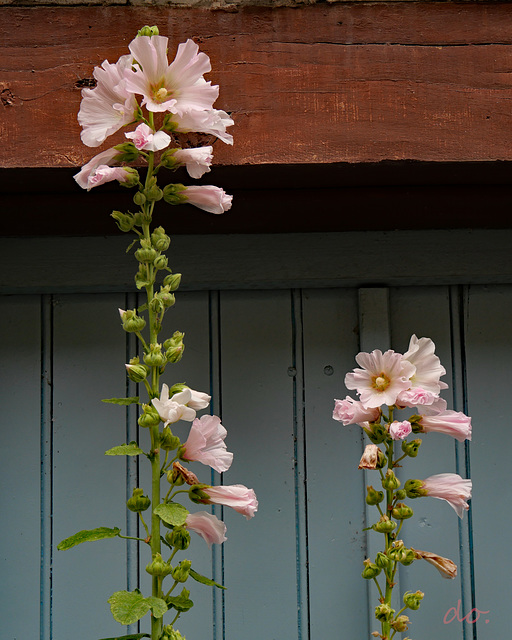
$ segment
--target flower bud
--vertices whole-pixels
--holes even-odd
[[[413,458],[417,456],[419,448],[422,442],[422,439],[416,439],[409,442],[404,440],[401,447],[403,452],[408,456]]]
[[[127,188],[132,188],[138,185],[140,180],[138,171],[132,167],[123,167],[126,175],[123,181],[119,181],[120,185]]]
[[[184,636],[181,635],[179,631],[175,630],[171,624],[164,626],[162,635],[160,636],[159,640],[186,640]]]
[[[188,200],[185,194],[187,188],[182,184],[169,184],[164,187],[163,192],[163,198],[168,204],[177,205],[185,203]]]
[[[143,407],[143,413],[139,416],[138,421],[139,426],[146,428],[150,428],[159,424],[160,422],[160,417],[157,410],[150,404],[144,404]]]
[[[169,308],[175,304],[175,298],[174,294],[170,292],[169,286],[165,286],[161,287],[159,292],[157,295],[160,300],[165,308]]]
[[[402,632],[407,631],[408,627],[408,623],[410,622],[409,617],[405,615],[399,615],[392,623],[391,621],[391,626],[394,630],[398,632]]]
[[[129,379],[136,383],[140,383],[146,379],[149,372],[149,370],[147,366],[140,364],[127,364],[125,365]]]
[[[408,566],[413,563],[416,559],[416,555],[414,550],[412,549],[406,549],[405,552],[400,560],[401,564],[405,566]]]
[[[145,353],[143,357],[144,361],[148,366],[152,367],[159,367],[166,363],[166,358],[162,352],[160,344],[156,343],[157,344],[151,344],[149,353]]]
[[[382,485],[385,490],[394,490],[399,488],[401,483],[394,473],[392,469],[388,469],[386,475],[382,481]]]
[[[132,142],[126,142],[114,146],[115,150],[119,151],[120,156],[119,154],[116,158],[116,162],[132,162],[137,159],[139,155],[139,151]]]
[[[376,556],[375,561],[376,566],[377,566],[382,569],[386,569],[389,565],[390,560],[386,554],[382,552],[378,552]]]
[[[178,273],[176,274],[170,274],[165,277],[163,281],[164,286],[169,287],[169,291],[173,292],[178,289],[182,278],[182,274]]]
[[[152,246],[158,251],[162,252],[166,251],[169,247],[171,239],[165,232],[165,230],[161,226],[154,229],[153,233],[151,234],[151,238]]]
[[[172,569],[171,565],[164,561],[160,553],[156,553],[152,561],[146,567],[146,572],[153,576],[165,577],[171,573]]]
[[[134,224],[134,219],[133,215],[129,214],[125,214],[119,211],[114,210],[111,214],[111,217],[113,217],[119,229],[124,232],[129,232],[133,228]]]
[[[141,248],[136,251],[134,255],[137,260],[142,263],[153,263],[158,254],[152,247],[147,248]]]
[[[155,202],[161,200],[163,196],[163,192],[161,188],[157,185],[155,176],[150,181],[149,185],[143,192],[148,202]]]
[[[414,593],[410,592],[406,592],[403,597],[403,601],[406,606],[412,610],[416,610],[419,608],[421,601],[424,596],[424,592],[418,591]]]
[[[395,492],[395,498],[398,500],[404,500],[407,496],[406,491],[403,489],[399,489],[399,490]]]
[[[409,506],[404,503],[397,503],[392,511],[392,516],[397,520],[404,520],[410,518],[413,514],[413,510]]]
[[[367,490],[366,503],[369,505],[376,505],[381,503],[384,497],[383,491],[378,491],[373,488],[373,486],[367,486]]]
[[[397,524],[393,521],[386,515],[382,515],[379,520],[376,524],[372,525],[372,529],[377,532],[382,533],[390,533],[396,528]]]
[[[178,549],[183,550],[187,549],[190,543],[190,533],[186,528],[182,527],[175,526],[172,530],[168,531],[165,536],[166,541],[173,547]]]
[[[191,565],[191,561],[185,559],[181,561],[179,565],[172,570],[172,576],[175,581],[183,583],[188,579],[190,571]]]
[[[376,607],[375,612],[375,616],[379,621],[384,622],[389,622],[392,620],[395,613],[395,610],[391,608],[389,604],[383,603]]]
[[[140,29],[137,34],[137,37],[142,36],[148,36],[150,37],[154,35],[159,35],[159,30],[157,26],[150,26],[146,25]]]
[[[372,579],[378,576],[381,572],[381,568],[376,565],[369,560],[371,559],[365,559],[364,563],[365,567],[362,573],[362,577],[365,579]]]
[[[373,444],[380,444],[386,440],[388,434],[386,428],[382,424],[378,423],[369,423],[369,427],[364,427],[364,430]]]
[[[143,495],[143,489],[138,488],[134,488],[133,491],[132,496],[127,502],[127,507],[130,511],[135,512],[140,512],[144,511],[148,509],[151,503],[151,501],[148,497]]]
[[[197,504],[210,504],[210,498],[208,494],[201,489],[209,487],[210,485],[201,484],[197,484],[192,486],[189,490],[188,494],[191,501]]]
[[[171,429],[167,425],[162,431],[160,438],[160,448],[169,451],[177,449],[181,443],[180,439],[172,433]]]
[[[136,310],[125,310],[119,309],[119,311],[123,326],[123,329],[128,332],[138,332],[144,329],[146,325],[145,319],[137,315]]]
[[[175,363],[181,360],[183,353],[185,347],[183,341],[184,333],[176,331],[170,339],[165,341],[164,348],[166,349],[165,356],[168,362]]]
[[[411,499],[421,497],[427,495],[427,490],[423,488],[424,484],[422,480],[414,479],[410,479],[405,482],[404,487],[405,492],[406,490],[407,497]]]
[[[140,191],[138,191],[138,192],[134,194],[133,199],[134,204],[141,206],[145,204],[146,200],[146,198],[144,194]]]

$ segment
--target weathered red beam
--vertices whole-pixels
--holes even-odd
[[[409,159],[429,161],[480,161],[512,159],[512,4],[477,4],[399,3],[315,5],[298,8],[246,8],[234,13],[196,9],[121,7],[0,8],[0,167],[42,167],[79,166],[96,152],[81,145],[76,117],[80,101],[80,88],[92,75],[92,69],[106,58],[113,62],[127,50],[127,44],[143,24],[157,24],[171,42],[171,56],[177,44],[191,36],[212,59],[213,71],[208,78],[221,85],[221,95],[215,106],[231,111],[236,122],[234,148],[217,145],[216,163],[229,165],[351,162],[356,163]]]

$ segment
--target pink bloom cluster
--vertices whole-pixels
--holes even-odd
[[[140,35],[129,44],[130,54],[122,56],[114,65],[106,61],[93,71],[97,87],[83,89],[78,121],[82,128],[81,139],[87,146],[98,147],[112,134],[132,123],[139,122],[138,126],[125,134],[139,153],[160,152],[169,147],[173,141],[172,132],[182,133],[197,132],[215,135],[225,143],[232,144],[234,138],[225,130],[234,123],[226,112],[212,108],[220,89],[203,78],[212,69],[207,55],[199,51],[198,46],[190,39],[179,45],[174,59],[170,64],[167,57],[168,39],[159,35]],[[93,157],[74,178],[78,184],[87,190],[109,181],[127,182],[125,168],[112,166],[123,162],[123,152],[112,148]],[[182,192],[183,200],[211,213],[222,213],[230,209],[232,198],[221,189],[210,184],[184,188]],[[190,149],[170,149],[175,167],[184,166],[192,178],[199,178],[210,169],[213,150],[211,146]],[[159,130],[153,124],[155,114],[165,114],[165,118]],[[144,108],[151,116],[144,118]]]

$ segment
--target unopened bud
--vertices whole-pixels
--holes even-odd
[[[134,220],[133,215],[124,213],[115,210],[111,213],[111,217],[113,217],[119,229],[124,232],[128,232],[133,228],[134,224]]]
[[[133,199],[134,204],[141,206],[145,204],[146,200],[146,198],[144,194],[140,191],[138,191],[138,192],[134,194]]]
[[[145,328],[146,324],[145,319],[137,315],[136,310],[125,310],[119,309],[119,311],[123,326],[123,329],[128,332],[139,332]]]
[[[397,524],[393,521],[386,515],[382,515],[377,523],[371,526],[373,530],[380,533],[390,533],[396,528]]]
[[[140,364],[127,364],[125,365],[129,379],[136,383],[140,383],[146,379],[149,372],[149,370],[147,366]]]
[[[132,496],[127,502],[127,507],[130,511],[135,512],[140,512],[144,511],[148,509],[151,503],[151,501],[148,497],[143,495],[143,489],[135,488],[133,491]]]
[[[165,577],[171,573],[172,569],[171,565],[164,561],[160,553],[156,553],[152,561],[146,567],[146,572],[153,576]]]
[[[143,407],[143,413],[139,416],[138,421],[139,426],[146,428],[150,428],[159,424],[160,420],[160,417],[157,410],[150,404],[144,404]]]
[[[181,282],[182,274],[178,273],[176,274],[170,274],[165,277],[163,281],[164,286],[169,287],[169,291],[173,292],[178,289]]]
[[[424,597],[424,593],[420,591],[415,592],[406,592],[403,597],[403,601],[406,606],[412,610],[416,610],[419,608],[421,601]]]
[[[165,232],[165,230],[161,226],[154,229],[153,233],[151,234],[151,238],[152,246],[158,251],[162,252],[167,250],[170,244],[171,239]]]
[[[186,528],[182,527],[175,526],[172,530],[167,532],[165,536],[166,541],[173,547],[178,549],[183,550],[187,549],[190,543],[190,533]]]
[[[149,353],[145,353],[143,356],[144,361],[148,366],[152,367],[159,367],[165,364],[166,360],[164,355],[161,349],[161,345],[157,343],[150,345]]]
[[[400,520],[404,520],[410,518],[413,514],[413,510],[409,506],[404,503],[397,503],[392,511],[392,515],[395,519]]]
[[[368,427],[364,427],[364,430],[373,444],[381,444],[387,437],[387,432],[386,427],[379,423],[369,423]]]
[[[181,561],[179,565],[172,570],[172,576],[175,581],[183,583],[188,579],[190,571],[191,565],[191,561],[185,559]]]
[[[137,37],[142,36],[148,36],[159,35],[159,30],[157,26],[150,26],[146,25],[139,30],[137,34]]]
[[[132,142],[126,142],[114,146],[114,149],[118,151],[120,155],[116,157],[116,162],[132,162],[137,159],[139,155],[139,151]]]
[[[375,612],[375,616],[379,621],[384,622],[390,622],[393,618],[395,611],[390,605],[386,603],[382,603],[376,607]]]
[[[382,491],[378,491],[373,488],[373,486],[367,486],[367,490],[366,503],[369,505],[376,505],[381,503],[384,497],[384,493]]]
[[[362,576],[365,579],[372,579],[378,576],[381,572],[381,568],[379,567],[368,559],[364,561],[365,568],[363,569]]]
[[[172,433],[171,429],[167,425],[162,431],[160,438],[160,448],[169,451],[177,449],[181,443],[180,439]]]
[[[405,615],[399,615],[391,624],[391,626],[394,630],[398,632],[402,632],[407,631],[408,627],[408,623],[410,622],[409,617]]]
[[[153,263],[158,254],[157,254],[156,250],[151,247],[147,248],[141,248],[134,252],[135,257],[139,262],[144,263]]]
[[[379,568],[384,569],[388,567],[389,565],[390,560],[386,554],[382,552],[378,552],[375,559],[375,563]]]
[[[386,475],[382,481],[382,485],[385,490],[394,490],[400,488],[400,480],[396,476],[392,469],[388,469]]]
[[[403,452],[408,456],[413,458],[417,456],[419,448],[422,442],[422,439],[416,439],[408,442],[404,440],[401,446]]]

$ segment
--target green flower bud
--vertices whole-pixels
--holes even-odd
[[[116,162],[132,162],[137,159],[139,155],[139,151],[132,142],[126,142],[114,146],[115,150],[119,151],[120,155],[116,157]]]
[[[168,286],[163,286],[165,287],[161,287],[159,292],[157,295],[163,304],[165,308],[169,308],[175,304],[175,297],[173,293],[171,293]]]
[[[148,270],[144,264],[140,264],[139,269],[135,276],[135,283],[138,289],[142,289],[143,287],[150,286],[154,281],[154,275],[152,280],[149,277]]]
[[[197,484],[190,487],[188,494],[191,501],[197,504],[209,504],[209,495],[203,491],[204,488],[208,488],[210,485],[201,484]]]
[[[125,366],[127,370],[127,374],[130,379],[131,380],[136,383],[140,383],[146,379],[149,372],[149,370],[147,366],[140,364],[126,364]]]
[[[397,524],[393,521],[386,515],[382,515],[379,520],[380,521],[371,526],[373,530],[380,533],[390,533],[396,528]]]
[[[157,293],[149,303],[149,307],[151,311],[155,314],[159,314],[163,311],[165,307],[163,302],[158,295]]]
[[[386,440],[388,435],[386,428],[382,424],[378,423],[369,423],[369,428],[363,427],[370,440],[374,444],[380,444]]]
[[[174,363],[179,361],[182,357],[185,346],[183,342],[184,333],[176,331],[171,338],[164,342],[164,347],[166,350],[165,354],[168,362]]]
[[[172,572],[172,568],[170,564],[164,561],[160,553],[156,553],[152,561],[146,567],[146,572],[153,576],[157,576],[164,577],[168,575]]]
[[[169,247],[171,239],[165,232],[162,226],[155,228],[151,236],[152,246],[158,251],[162,252],[166,251]]]
[[[136,205],[141,206],[145,204],[146,200],[146,196],[140,191],[139,191],[133,195],[133,201]]]
[[[144,511],[148,509],[151,503],[151,501],[148,497],[143,495],[143,489],[135,488],[133,491],[132,497],[127,501],[127,507],[130,511],[135,512],[140,512]]]
[[[401,562],[403,558],[405,558],[407,550],[404,546],[403,540],[396,540],[391,548],[387,552],[390,559],[397,562]]]
[[[373,486],[367,486],[367,490],[366,503],[369,505],[376,505],[381,503],[384,498],[384,494],[382,491],[378,491],[373,488]]]
[[[401,483],[392,470],[388,468],[386,475],[382,481],[382,485],[385,490],[393,490],[398,489]]]
[[[125,310],[119,309],[119,311],[123,326],[123,329],[128,332],[138,332],[144,329],[146,325],[145,319],[137,315],[136,310]]]
[[[401,564],[405,566],[409,566],[411,564],[416,560],[416,556],[415,552],[411,549],[406,549],[405,552],[400,560]]]
[[[138,421],[139,426],[145,428],[149,428],[158,425],[160,421],[160,417],[157,410],[150,404],[144,404],[143,407],[143,413],[139,416]]]
[[[182,274],[179,273],[175,274],[170,274],[165,277],[163,281],[164,286],[169,287],[169,290],[172,292],[176,291],[179,287],[181,282]]]
[[[168,543],[172,546],[180,550],[184,550],[187,549],[190,543],[190,532],[185,528],[180,526],[180,527],[175,526],[172,530],[166,533],[165,538]]]
[[[165,364],[166,360],[164,355],[162,352],[160,344],[156,343],[157,344],[151,344],[149,353],[145,353],[143,356],[144,362],[149,366],[155,366],[159,367]]]
[[[402,632],[407,631],[408,627],[408,623],[410,622],[409,617],[405,615],[399,615],[392,623],[391,621],[391,626],[394,630],[398,632]]]
[[[410,518],[413,514],[413,510],[407,505],[403,503],[397,503],[392,511],[392,516],[397,520],[404,520]]]
[[[422,439],[415,439],[415,440],[408,442],[404,440],[401,446],[403,452],[408,456],[413,458],[417,456],[419,448],[422,442]]]
[[[138,185],[140,180],[138,171],[134,168],[130,167],[123,167],[125,171],[125,178],[123,181],[119,181],[120,185],[127,188],[132,188]]]
[[[381,568],[379,567],[368,559],[367,558],[364,562],[365,567],[362,573],[362,577],[365,579],[372,579],[378,576],[381,572]]]
[[[185,203],[188,200],[185,194],[186,188],[183,184],[169,184],[164,187],[163,192],[163,198],[168,204],[177,205]]]
[[[188,579],[190,571],[191,565],[191,561],[187,560],[182,560],[178,566],[174,568],[172,572],[172,576],[175,581],[183,583]]]
[[[141,248],[134,252],[135,257],[139,262],[144,263],[153,263],[158,254],[152,247],[148,248]]]
[[[137,37],[142,36],[148,36],[159,35],[159,30],[157,26],[150,26],[146,25],[139,30],[137,34]]]
[[[399,489],[399,490],[395,492],[395,498],[398,500],[404,500],[407,496],[406,491],[403,489]]]
[[[167,425],[162,431],[160,438],[160,448],[169,451],[177,449],[181,444],[180,439],[172,433],[171,429]]]
[[[382,569],[386,569],[389,565],[390,560],[386,554],[382,552],[378,552],[376,556],[375,561],[376,566],[377,566]]]
[[[418,591],[414,593],[410,592],[406,592],[403,597],[403,601],[406,606],[412,610],[416,610],[419,608],[421,601],[424,596],[424,592]]]
[[[165,150],[161,156],[160,163],[166,168],[170,170],[174,170],[181,166],[182,163],[178,161],[175,157],[175,153],[178,149],[176,148]],[[169,124],[169,118],[170,117],[166,116],[163,127],[166,128]],[[173,128],[175,128],[175,123],[172,123]]]
[[[375,616],[379,621],[384,622],[389,622],[392,620],[395,613],[395,610],[391,608],[389,604],[383,603],[376,607],[375,612]]]
[[[157,184],[156,178],[154,175],[150,180],[148,185],[143,192],[148,202],[155,202],[161,200],[163,196],[163,192]]]
[[[171,624],[164,626],[162,635],[159,640],[186,640],[184,636],[181,635],[179,631],[175,630]]]
[[[426,490],[422,488],[424,485],[423,481],[415,479],[410,479],[405,482],[404,487],[405,492],[406,490],[407,497],[411,499],[420,497],[428,495]]]
[[[133,228],[134,224],[134,220],[133,215],[129,214],[125,214],[119,211],[114,210],[111,214],[111,217],[113,217],[119,229],[124,232],[129,232]]]

